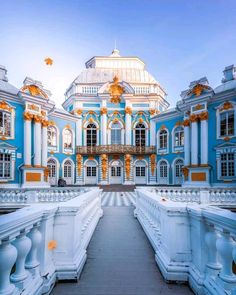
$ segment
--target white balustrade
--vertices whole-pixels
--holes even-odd
[[[101,192],[98,188],[89,190],[83,193],[77,191],[65,188],[61,189],[46,190],[42,192],[38,191],[34,196],[40,202],[56,200],[60,203],[42,205],[35,204],[5,215],[0,216],[0,295],[19,295],[23,293],[26,295],[48,293],[57,280],[55,279],[76,279],[78,278],[86,260],[86,248],[99,219],[102,215],[101,204]],[[7,200],[12,200],[12,192],[10,191],[7,196]],[[62,202],[65,198],[67,202]],[[60,219],[64,221],[58,223]]]
[[[236,295],[236,275],[233,271],[232,267],[233,261],[236,261],[236,214],[229,210],[223,209],[207,204],[197,204],[196,200],[199,198],[199,191],[194,189],[193,192],[181,188],[177,189],[169,188],[157,188],[149,190],[142,188],[136,190],[137,196],[135,215],[138,219],[151,243],[155,251],[155,259],[165,279],[176,281],[188,281],[195,294],[223,295],[227,294]],[[219,196],[232,202],[231,190],[212,190],[210,192],[215,198],[217,193],[217,199],[210,199],[212,203],[217,201]]]

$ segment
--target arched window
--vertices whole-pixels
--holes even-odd
[[[11,136],[11,113],[10,113],[6,111],[0,111],[0,136],[9,137]]]
[[[64,148],[71,149],[72,149],[72,131],[69,129],[65,129],[63,133],[63,136]]]
[[[57,129],[53,126],[49,126],[47,131],[48,141],[48,146],[51,147],[56,147],[57,145]]]
[[[230,136],[234,135],[235,132],[234,127],[235,118],[234,115],[234,110],[231,111],[223,112],[220,114],[220,136]]]
[[[64,173],[64,178],[71,178],[72,176],[72,164],[70,160],[66,160],[64,164],[64,171],[63,175]]]
[[[167,148],[167,130],[161,130],[159,136],[159,148],[162,149]]]
[[[56,177],[56,161],[52,159],[49,159],[47,163],[47,167],[49,170],[49,178],[53,178]]]
[[[11,154],[0,153],[0,179],[6,179],[11,177]]]
[[[178,159],[177,161],[176,159],[175,166],[175,177],[177,178],[181,178],[182,176],[182,171],[183,165],[184,167],[183,161],[182,159]]]
[[[114,122],[113,124],[112,122],[111,129],[111,144],[121,144],[121,124],[118,122]]]
[[[138,146],[145,146],[146,144],[146,129],[144,124],[140,123],[136,125],[135,130],[135,145]]]
[[[97,144],[97,129],[95,125],[95,124],[91,124],[93,123],[87,125],[87,134],[86,138],[87,142],[87,146],[96,146]]]
[[[159,165],[161,166],[159,166],[160,172],[159,170],[160,174],[160,177],[163,178],[167,178],[168,176],[168,166],[166,161],[162,160]]]
[[[180,127],[175,128],[174,133],[174,146],[176,147],[183,146],[184,144],[184,131],[183,127],[179,126]]]

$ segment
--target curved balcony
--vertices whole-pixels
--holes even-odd
[[[140,155],[145,154],[152,154],[156,153],[156,147],[154,146],[143,146],[125,145],[119,144],[121,145],[109,145],[89,146],[77,146],[76,149],[76,153],[79,154],[85,155],[90,154],[88,155],[97,154],[131,154],[135,155],[136,154]]]

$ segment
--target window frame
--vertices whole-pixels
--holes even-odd
[[[216,110],[216,124],[217,129],[216,134],[216,138],[219,139],[232,138],[236,136],[236,103],[232,102],[234,101],[229,101],[230,105],[231,103],[233,107],[228,109],[223,109],[224,105],[224,103],[221,104],[215,108]],[[221,135],[221,115],[226,114],[230,113],[228,112],[233,112],[234,116],[234,125],[233,123],[234,133],[232,134],[228,134],[228,131],[226,135]],[[227,126],[226,128],[228,128]]]
[[[5,115],[3,114],[10,115],[10,135],[8,135],[0,134],[0,139],[8,140],[9,139],[14,139],[15,137],[15,108],[13,107],[8,103],[3,100],[4,101],[0,101],[6,105],[6,107],[4,107],[0,108],[0,112],[4,115],[3,116]],[[4,119],[3,120],[4,122]]]

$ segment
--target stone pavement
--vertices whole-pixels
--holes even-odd
[[[102,195],[102,205],[103,207],[107,207],[107,206],[111,207],[116,206],[114,207],[126,206],[130,206],[135,205],[136,200],[136,196],[135,192],[103,192]]]
[[[52,293],[54,295],[156,295],[160,294],[167,295],[182,295],[193,294],[188,287],[184,285],[166,284],[163,279],[158,269],[154,259],[154,252],[146,236],[139,223],[133,216],[133,206],[128,207],[104,207],[104,216],[100,221],[95,231],[88,248],[88,257],[80,279],[78,283],[69,282],[67,283],[58,283]]]

